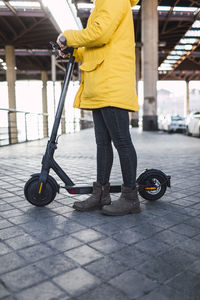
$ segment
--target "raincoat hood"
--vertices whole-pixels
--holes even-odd
[[[136,5],[138,5],[136,4],[140,1],[138,0],[130,0],[131,6],[132,7]]]

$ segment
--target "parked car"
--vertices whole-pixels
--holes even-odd
[[[164,126],[165,119],[166,117],[165,116],[161,114],[162,115],[158,115],[158,129],[160,130],[164,130],[163,126]]]
[[[186,126],[186,122],[185,118],[182,117],[177,115],[178,116],[173,116],[167,115],[163,122],[163,129],[164,131],[168,131],[169,133],[178,132],[185,132]]]
[[[200,137],[200,112],[194,112],[196,113],[192,113],[187,117],[186,124],[186,134],[192,136],[196,136]]]

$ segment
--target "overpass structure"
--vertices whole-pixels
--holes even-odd
[[[200,4],[198,0],[187,0],[183,1],[177,0],[142,0],[132,10],[133,18],[135,26],[136,50],[136,80],[144,80],[144,93],[143,130],[157,130],[157,80],[185,80],[189,90],[189,80],[200,80]],[[43,112],[47,114],[47,94],[46,92],[47,80],[62,79],[64,70],[56,59],[50,48],[49,41],[54,40],[61,31],[51,13],[41,0],[30,0],[24,1],[12,0],[0,1],[0,81],[8,81],[9,109],[16,110],[15,89],[15,83],[16,79],[42,79],[43,83]],[[93,4],[88,0],[73,0],[77,15],[80,18],[83,28],[85,27]],[[17,134],[16,132],[11,135],[11,143],[17,142]],[[16,125],[16,117],[13,112],[11,122]],[[75,78],[78,77],[77,65],[74,71]],[[189,95],[187,101],[187,112],[189,109]],[[72,5],[70,0],[66,1],[68,5]],[[48,132],[44,132],[45,137]]]
[[[146,0],[142,0],[132,10],[133,18],[135,25],[136,53],[136,80],[144,80],[144,96],[143,119],[143,130],[157,130],[157,80],[185,80],[187,83],[187,88],[189,91],[189,80],[200,80],[200,2],[195,0],[179,1],[181,0],[156,0],[152,1]],[[92,5],[89,0],[74,0],[78,13],[84,27],[86,26]],[[189,93],[187,90],[187,112],[189,112]]]
[[[47,103],[47,81],[52,79],[53,83],[54,104],[55,106],[55,80],[63,80],[65,70],[53,52],[49,42],[55,41],[61,30],[48,7],[44,5],[43,1],[39,0],[17,1],[18,0],[10,1],[0,1],[0,81],[7,81],[8,85],[9,110],[8,114],[9,132],[9,139],[11,144],[18,142],[18,132],[17,128],[16,107],[15,82],[17,80],[40,79],[43,83],[42,91],[43,111],[43,137],[48,136]],[[78,67],[76,64],[73,74],[75,79],[78,74]],[[64,125],[61,132],[65,133]]]

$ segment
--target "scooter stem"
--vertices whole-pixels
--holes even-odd
[[[67,91],[74,65],[75,58],[72,53],[70,56],[69,62],[68,62],[64,79],[63,88],[60,97],[59,101],[55,118],[53,126],[52,131],[50,138],[50,142],[55,143],[60,122],[62,115],[64,105]]]

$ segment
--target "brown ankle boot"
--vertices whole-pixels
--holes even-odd
[[[108,215],[116,216],[120,216],[132,213],[138,213],[141,211],[140,207],[140,203],[138,198],[137,189],[138,188],[133,189],[122,185],[121,194],[121,195],[118,200],[112,202],[112,204],[108,206],[107,205],[102,208],[102,213]]]
[[[107,205],[111,204],[111,200],[109,192],[110,188],[110,184],[108,183],[105,185],[101,185],[100,183],[96,182],[94,182],[93,185],[93,191],[90,197],[83,201],[78,201],[74,202],[73,207],[75,209],[79,211],[88,211],[101,208],[105,205]]]

